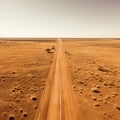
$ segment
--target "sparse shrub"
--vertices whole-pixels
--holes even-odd
[[[36,96],[32,96],[31,99],[35,101],[37,100],[37,97]]]
[[[13,115],[11,116],[10,114],[9,119],[10,120],[14,120],[14,116]]]
[[[111,98],[110,95],[106,95],[105,98],[105,100],[109,100]]]
[[[116,106],[116,109],[120,110],[120,106]]]
[[[48,52],[48,53],[52,50],[49,48],[48,48],[44,50]]]
[[[55,50],[55,46],[53,45],[51,49]]]
[[[22,114],[23,112],[23,108],[20,108],[19,110]]]
[[[53,51],[49,48],[48,48],[44,51],[47,51],[47,53],[53,53]]]
[[[96,97],[92,97],[93,100],[97,100],[97,98]]]
[[[23,116],[26,117],[28,116],[27,113],[23,113]]]
[[[98,69],[99,71],[104,72],[109,72],[109,70],[104,68],[105,67],[99,66]]]
[[[39,107],[36,105],[34,105],[33,108],[36,109]]]
[[[99,89],[97,88],[92,88],[91,91],[96,93],[100,93]]]
[[[95,108],[96,107],[100,106],[100,104],[98,103],[94,103]]]

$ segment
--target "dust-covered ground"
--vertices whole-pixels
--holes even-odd
[[[0,43],[0,120],[33,120],[37,109],[40,98],[44,89],[50,66],[52,64],[54,53],[55,49],[52,47],[57,45],[55,41],[7,41],[1,40]],[[53,48],[54,50],[50,51],[44,51],[48,48]]]
[[[82,40],[68,40],[64,41],[64,48],[68,63],[70,72],[72,78],[73,88],[76,98],[81,106],[80,112],[81,110],[85,119],[86,120],[120,120],[120,40],[116,39],[89,39],[91,40],[87,39]]]

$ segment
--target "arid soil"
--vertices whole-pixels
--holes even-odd
[[[52,49],[53,44],[55,47],[56,43],[57,42],[51,41],[38,41],[40,42],[36,41],[35,42],[31,41],[2,41],[1,39],[0,44],[0,120],[33,120],[37,109],[38,108],[38,104],[45,86],[46,81],[50,67],[52,63],[54,54],[54,51],[44,51],[48,48]]]
[[[17,41],[0,41],[0,120],[80,120],[120,120],[120,40],[110,39],[91,39],[69,40],[64,41],[58,40],[58,44],[54,41]]]
[[[78,111],[82,111],[82,116],[85,118],[82,120],[120,120],[120,40],[110,39],[97,39],[91,40],[83,39],[85,40],[80,39],[82,40],[69,40],[64,41],[64,48],[67,59],[72,80],[73,88],[77,100],[81,107]]]

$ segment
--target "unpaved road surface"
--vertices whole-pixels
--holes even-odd
[[[56,52],[54,59],[53,64],[50,71],[46,85],[46,87],[42,97],[40,101],[39,107],[34,120],[76,120],[80,119],[80,110],[78,115],[77,111],[78,107],[77,102],[74,96],[72,89],[72,85],[70,77],[68,70],[67,64],[63,50],[63,47],[62,42],[60,39],[58,42],[58,49]]]

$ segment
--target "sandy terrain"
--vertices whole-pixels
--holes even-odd
[[[4,41],[0,42],[0,120],[119,120],[120,118],[119,113],[120,115],[120,77],[120,40],[92,39],[77,40],[71,41],[72,40],[67,40],[63,42],[59,39],[57,44],[52,41],[41,42],[35,41]],[[55,53],[53,45],[57,48]],[[46,49],[51,48],[53,49]]]
[[[0,41],[0,120],[33,120],[37,109],[38,107],[39,100],[41,96],[44,89],[50,66],[52,64],[54,53],[49,53],[44,49],[49,48],[50,48],[54,45],[56,45],[56,43],[52,41],[40,42],[34,41],[36,42],[28,41]]]
[[[64,41],[64,48],[68,63],[70,72],[72,79],[73,88],[75,96],[77,101],[81,107],[78,111],[82,112],[83,120],[120,120],[120,40],[111,40],[113,39],[105,40],[106,39],[99,40],[101,39],[90,40],[90,41],[86,39],[87,40],[74,41],[68,40],[70,41]]]

